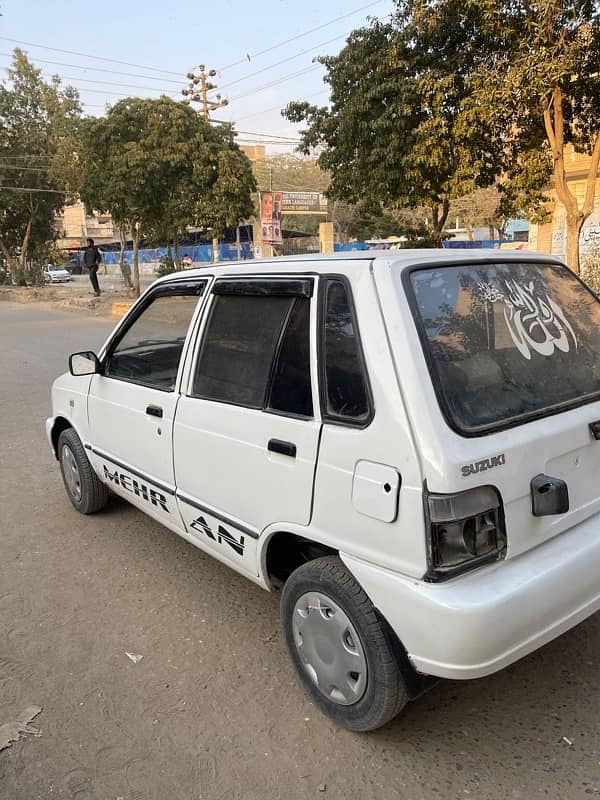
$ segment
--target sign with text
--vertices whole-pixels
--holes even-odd
[[[283,197],[282,206],[282,214],[327,214],[327,199],[322,193],[316,192],[282,192]]]
[[[264,243],[282,243],[282,238],[281,219],[282,213],[283,193],[275,191],[260,191],[260,212],[262,239]]]

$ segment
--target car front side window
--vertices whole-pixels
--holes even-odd
[[[183,347],[198,299],[204,288],[203,284],[160,292],[152,296],[126,329],[111,346],[107,356],[104,373],[106,377],[130,382],[166,391],[174,389]]]

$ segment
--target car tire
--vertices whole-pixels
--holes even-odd
[[[109,496],[109,492],[106,486],[101,482],[92,468],[80,439],[74,429],[70,428],[63,431],[60,435],[58,443],[58,454],[62,476],[66,492],[74,508],[82,514],[90,514],[101,510],[106,506]]]
[[[310,561],[295,570],[284,585],[281,600],[281,619],[288,652],[301,681],[321,710],[339,725],[354,731],[367,732],[383,726],[399,713],[409,700],[407,688],[396,658],[393,636],[385,621],[380,618],[369,598],[339,557],[327,556]]]

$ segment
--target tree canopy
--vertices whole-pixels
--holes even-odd
[[[576,271],[579,266],[579,235],[583,222],[593,212],[595,188],[600,160],[600,93],[597,88],[600,71],[600,8],[594,0],[545,0],[541,2],[492,0],[410,0],[403,12],[418,21],[415,45],[450,64],[457,51],[469,52],[470,58],[465,77],[468,90],[461,108],[461,115],[467,120],[478,116],[502,148],[503,188],[505,205],[527,211],[530,215],[540,209],[543,193],[551,178],[559,201],[565,207],[568,233],[567,260]],[[583,199],[579,200],[567,181],[565,165],[569,146],[591,157],[585,178],[586,186]]]
[[[533,219],[544,217],[550,179],[567,214],[568,262],[577,270],[580,227],[593,210],[600,155],[600,93],[597,88],[600,71],[600,8],[594,0],[545,0],[541,2],[497,0],[397,0],[397,11],[388,22],[375,21],[351,34],[339,55],[318,59],[327,69],[325,80],[331,86],[331,107],[316,107],[305,102],[291,103],[283,113],[292,121],[309,124],[302,134],[303,151],[320,150],[318,164],[331,173],[330,197],[352,202],[380,203],[385,206],[429,207],[433,233],[440,239],[452,200],[495,184],[500,191],[499,217],[525,211]],[[584,198],[579,200],[567,180],[565,164],[569,146],[590,156]]]
[[[0,85],[0,185],[0,250],[11,266],[18,255],[22,270],[30,255],[41,256],[55,237],[55,214],[64,204],[80,118],[81,110],[77,92],[71,87],[62,87],[58,76],[48,82],[44,81],[39,70],[32,65],[23,51],[16,49],[8,73],[8,85]]]
[[[440,62],[433,53],[424,52],[415,45],[415,30],[418,20],[402,12],[388,22],[373,21],[369,26],[353,31],[339,55],[318,59],[328,69],[325,79],[331,88],[331,108],[317,107],[304,102],[289,104],[284,113],[292,121],[309,123],[302,135],[304,152],[320,147],[319,166],[331,174],[329,196],[353,203],[380,204],[387,207],[428,207],[433,238],[441,239],[451,199],[492,181],[499,168],[500,149],[479,116],[473,114],[468,121],[460,113],[467,89],[464,78],[466,53],[457,53],[452,64]]]
[[[110,212],[117,225],[131,229],[134,246],[133,284],[139,294],[139,273],[137,253],[141,236],[162,234],[172,240],[189,225],[209,229],[216,238],[227,227],[252,214],[251,193],[255,186],[250,163],[235,142],[230,126],[213,127],[188,106],[164,97],[156,99],[127,98],[112,106],[104,117],[88,120],[83,128],[80,155],[79,193],[88,208]]]

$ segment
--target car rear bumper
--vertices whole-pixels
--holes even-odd
[[[441,584],[426,583],[405,577],[344,554],[340,556],[401,640],[415,668],[421,673],[454,679],[477,678],[496,672],[557,637],[600,609],[600,515],[596,515],[523,555]]]

